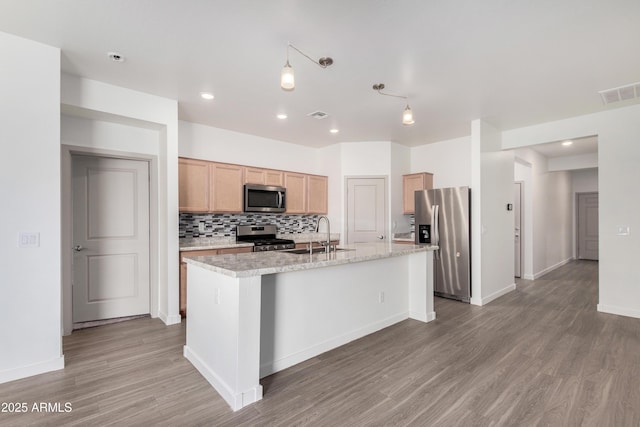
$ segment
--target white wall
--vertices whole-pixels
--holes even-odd
[[[515,289],[514,274],[513,211],[507,211],[507,203],[513,203],[514,161],[514,153],[501,151],[501,133],[490,124],[481,120],[474,120],[471,127],[472,175],[472,292],[471,304],[484,305]]]
[[[533,268],[533,256],[534,252],[533,243],[534,236],[533,229],[533,181],[533,172],[531,163],[519,157],[516,151],[515,155],[514,172],[514,180],[522,182],[521,224],[521,240],[522,254],[521,277],[530,280],[534,279]]]
[[[155,306],[158,310],[157,315],[167,324],[180,323],[179,302],[178,253],[178,173],[177,169],[178,139],[177,101],[167,99],[95,81],[62,74],[61,101],[66,111],[75,111],[103,121],[147,129],[156,129],[158,152],[157,188],[152,197],[152,202],[158,206],[155,221],[155,228],[152,232],[151,241],[157,253],[157,259],[151,261],[155,267],[153,273],[157,280],[157,288]],[[117,152],[123,148],[122,141],[114,139],[114,135],[122,134],[124,128],[93,122],[89,124],[76,121],[77,128],[72,132],[70,137],[77,138],[81,134],[90,135],[79,126],[97,126],[103,131],[90,134],[96,139],[88,145],[99,145]],[[136,132],[140,135],[151,135],[141,130],[128,129],[127,132]],[[65,127],[69,122],[65,118]],[[147,151],[147,146],[140,148]],[[125,149],[129,154],[132,149]],[[65,131],[71,130],[66,126]],[[70,263],[64,260],[65,265]]]
[[[640,104],[581,116],[503,132],[503,148],[513,148],[578,137],[598,135],[599,229],[599,311],[636,317],[640,318],[640,271],[637,267],[637,249],[640,245],[640,218],[637,214],[640,209],[640,198],[632,196],[637,193],[637,183],[640,178]],[[630,226],[631,234],[624,236],[617,235],[617,226]]]
[[[574,193],[585,192],[598,192],[598,168],[590,168],[592,169],[575,170],[571,171],[572,189]]]
[[[2,265],[0,269],[0,324],[2,341],[0,355],[0,383],[65,367],[61,346],[60,187],[60,53],[58,49],[0,32],[0,51],[2,55],[0,86],[0,139],[3,151],[0,161],[0,195],[3,204],[0,231],[0,257]],[[18,235],[21,231],[39,233],[39,247],[18,248]]]
[[[587,154],[572,156],[565,156],[548,159],[548,170],[551,171],[576,170],[590,168],[597,168],[598,164],[598,156],[596,152]]]
[[[401,233],[408,232],[410,228],[409,217],[403,214],[403,180],[402,176],[410,172],[411,154],[409,147],[404,146],[394,143],[390,143],[390,178],[389,182],[390,202],[390,221],[391,225],[389,231],[391,240],[394,233]]]
[[[550,271],[569,262],[573,257],[573,207],[571,181],[571,173],[566,171],[548,172],[548,159],[536,151],[528,149],[520,149],[515,151],[517,158],[528,162],[531,166],[531,210],[532,230],[527,233],[529,238],[526,242],[532,246],[525,246],[526,259],[531,256],[532,267],[530,272],[525,269],[524,278],[529,280],[538,278]]]
[[[325,170],[317,154],[317,149],[289,143],[231,131],[183,121],[179,121],[179,141],[178,152],[180,157],[187,157],[219,162],[315,174],[325,175]]]
[[[130,125],[68,115],[63,113],[61,117],[61,143],[81,147],[129,152],[154,155],[160,155],[159,131]]]
[[[462,186],[471,186],[471,137],[463,137],[424,145],[411,148],[410,157],[410,173],[429,172],[434,174],[434,188],[440,188]]]

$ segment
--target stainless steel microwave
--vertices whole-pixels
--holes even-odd
[[[252,184],[244,184],[244,212],[265,212],[278,213],[285,212],[286,206],[286,189],[283,187]]]

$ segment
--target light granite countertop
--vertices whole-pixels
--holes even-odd
[[[201,256],[184,259],[188,263],[232,277],[246,277],[311,269],[353,263],[406,255],[413,253],[436,250],[438,246],[428,245],[416,245],[381,243],[358,243],[339,247],[345,250],[330,253],[298,254],[282,251],[274,251],[219,255],[215,256]]]
[[[236,243],[235,236],[227,237],[212,237],[186,238],[180,239],[179,246],[179,251],[191,251],[243,247],[252,247],[253,243]],[[326,233],[318,233],[312,232],[310,233],[286,234],[277,234],[277,238],[293,240],[296,243],[300,243],[319,242],[326,241]],[[340,241],[340,233],[331,233],[331,241]]]

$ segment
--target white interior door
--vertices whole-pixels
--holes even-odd
[[[522,219],[521,215],[522,191],[522,183],[517,181],[514,185],[514,240],[515,244],[514,257],[514,267],[515,277],[519,278],[521,277],[522,259]]]
[[[347,243],[354,243],[378,241],[382,241],[387,239],[386,225],[386,214],[387,209],[386,196],[386,179],[383,177],[374,177],[372,178],[347,178]]]
[[[149,164],[143,161],[87,156],[72,156],[73,185],[73,323],[150,313],[149,312]]]
[[[578,255],[578,259],[599,260],[598,247],[599,240],[598,229],[598,193],[577,193],[577,199],[578,209],[577,207]]]

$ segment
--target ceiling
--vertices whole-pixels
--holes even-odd
[[[590,136],[592,137],[577,138],[566,141],[558,141],[536,145],[533,149],[548,158],[553,158],[574,156],[597,153],[598,151],[598,141],[597,136]],[[572,141],[570,145],[564,145],[564,142]]]
[[[266,0],[56,0],[0,0],[0,30],[61,48],[63,72],[178,100],[179,119],[316,148],[338,142],[391,141],[410,146],[470,135],[470,121],[480,118],[504,130],[617,107],[603,105],[598,91],[640,81],[640,57],[637,53],[637,42],[640,38],[640,2],[636,0],[437,0]],[[293,50],[289,57],[296,74],[296,89],[288,93],[279,87],[279,74],[285,61],[288,41],[315,59],[330,55],[335,63],[324,70]],[[414,126],[401,125],[404,99],[380,96],[371,87],[384,82],[387,92],[407,96],[415,117]],[[107,52],[118,52],[126,58],[122,63],[110,61]],[[330,115],[321,121],[307,116],[318,109]],[[204,90],[215,94],[215,100],[205,101],[199,97]],[[281,111],[288,114],[286,121],[275,118]],[[330,128],[340,129],[338,134],[329,134]]]

